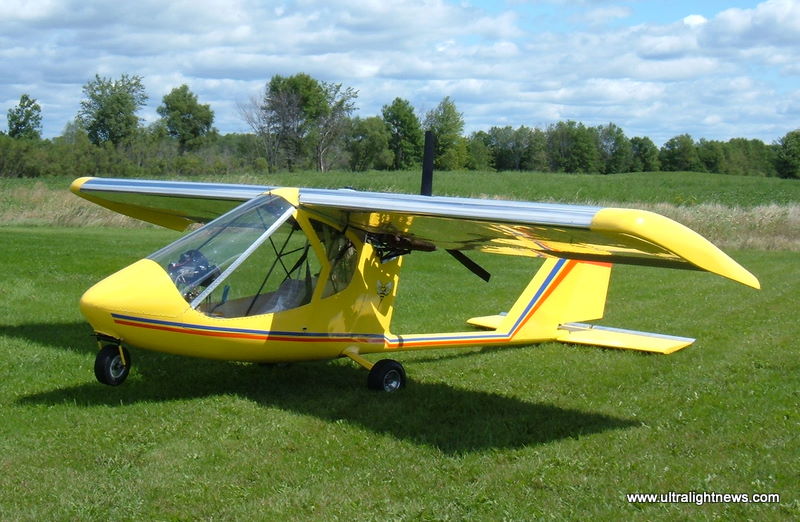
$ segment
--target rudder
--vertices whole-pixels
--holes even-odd
[[[612,264],[552,258],[546,260],[506,315],[472,318],[468,322],[473,325],[492,328],[499,332],[508,332],[510,342],[530,342],[556,339],[559,335],[558,326],[564,323],[594,320],[603,317]]]

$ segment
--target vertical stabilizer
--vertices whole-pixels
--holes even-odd
[[[600,319],[603,315],[611,269],[611,264],[559,259],[547,259],[506,315],[475,318],[469,320],[469,324],[494,329],[498,332],[507,332],[510,342],[528,342],[555,339],[559,336],[558,326],[564,323]]]

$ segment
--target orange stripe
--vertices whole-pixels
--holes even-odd
[[[369,339],[353,337],[343,337],[339,338],[327,337],[305,337],[283,336],[271,336],[263,334],[252,334],[232,332],[212,331],[199,330],[158,325],[115,319],[115,323],[123,325],[165,331],[175,333],[227,338],[292,342],[342,342],[349,343],[356,342],[369,343]]]
[[[569,260],[564,266],[523,319],[512,332],[508,332],[502,337],[486,338],[482,339],[478,336],[463,339],[435,341],[423,340],[416,341],[412,339],[398,338],[393,341],[387,339],[384,343],[386,347],[421,346],[455,346],[473,344],[480,344],[484,345],[504,343],[512,340],[566,278],[579,261]],[[285,342],[369,342],[368,340],[354,337],[348,338],[275,336],[230,332],[198,330],[135,322],[118,319],[114,319],[117,324],[177,333],[237,339],[284,341]],[[611,263],[592,262],[584,262],[609,267]]]
[[[264,335],[224,332],[206,331],[193,330],[182,328],[177,328],[166,326],[132,322],[123,320],[114,320],[117,324],[157,330],[178,333],[200,335],[206,336],[260,340],[266,340],[268,337]]]
[[[563,281],[577,264],[578,262],[573,260],[569,260],[561,271],[551,283],[537,302],[531,309],[524,319],[519,323],[514,331],[510,333],[510,339],[513,339],[524,326],[527,322],[544,303]]]
[[[403,339],[399,339],[396,341],[387,341],[386,345],[391,347],[414,346],[453,346],[473,344],[479,344],[483,345],[505,343],[513,339],[535,313],[539,309],[566,278],[579,261],[569,260],[567,262],[530,310],[523,320],[517,326],[513,332],[509,332],[503,338],[489,338],[483,339],[479,336],[458,340],[426,341],[427,340],[418,341]],[[611,265],[603,263],[595,263],[602,265]]]

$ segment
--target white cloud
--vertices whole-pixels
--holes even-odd
[[[705,17],[701,15],[694,14],[687,16],[682,20],[684,24],[690,27],[698,27],[704,25],[709,21]]]
[[[697,41],[692,35],[680,34],[645,34],[638,39],[637,46],[639,55],[646,59],[660,60],[684,56],[692,52],[697,50]]]
[[[486,10],[459,0],[345,1],[182,0],[111,3],[88,0],[34,1],[7,0],[0,4],[0,99],[10,108],[24,91],[42,103],[46,135],[56,135],[77,111],[82,86],[97,73],[114,78],[122,73],[142,75],[151,98],[146,117],[153,119],[162,95],[184,82],[216,111],[217,125],[223,132],[245,130],[234,107],[257,92],[272,75],[306,72],[321,80],[341,82],[359,90],[360,116],[373,115],[398,95],[421,109],[430,109],[445,96],[452,96],[472,130],[499,125],[545,125],[564,117],[595,124],[614,121],[630,135],[649,135],[658,141],[686,132],[717,139],[739,135],[771,140],[791,129],[800,103],[796,89],[788,87],[800,72],[800,5],[797,1],[769,0],[747,9],[728,9],[716,14],[687,12],[661,23],[629,23],[639,6],[636,2],[583,2],[584,31],[563,32],[526,13],[524,5],[512,2]],[[557,15],[573,12],[555,2],[549,6]]]
[[[612,5],[594,8],[576,15],[573,18],[574,21],[592,26],[601,26],[613,21],[630,17],[632,13],[632,8],[625,6]]]
[[[4,0],[0,5],[0,18],[7,22],[28,22],[43,19],[48,17],[58,10],[58,3],[54,0]]]
[[[760,45],[765,45],[781,47],[793,47],[796,51],[800,42],[800,3],[794,0],[769,0],[751,9],[744,9],[734,8],[723,11],[713,18],[708,25],[706,36],[708,45],[723,45],[739,47],[750,47]]]

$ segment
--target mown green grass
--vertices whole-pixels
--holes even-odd
[[[708,274],[632,267],[615,267],[605,324],[696,337],[696,345],[667,357],[548,343],[524,348],[422,352],[400,356],[411,379],[408,388],[394,395],[368,392],[365,372],[344,361],[273,367],[196,360],[133,350],[135,368],[124,386],[109,389],[93,378],[94,342],[76,307],[80,294],[94,282],[170,241],[176,234],[159,230],[2,227],[0,233],[0,520],[217,519],[514,519],[797,519],[800,513],[798,494],[800,415],[797,303],[797,253],[742,251],[732,255],[759,277],[765,290],[755,291]],[[488,286],[442,255],[411,254],[400,289],[397,324],[402,330],[454,329],[471,313],[492,313],[507,306],[531,268],[527,260],[480,258],[495,275]],[[780,492],[779,505],[629,505],[625,492]]]

